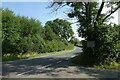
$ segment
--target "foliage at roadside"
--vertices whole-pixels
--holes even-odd
[[[44,53],[32,52],[23,53],[15,54],[8,53],[3,55],[2,60],[3,62],[10,61],[14,61],[24,59],[36,58],[37,57],[50,55],[54,54],[58,54],[62,52],[66,52],[67,51],[67,52],[72,50],[64,50],[65,51],[53,52],[46,52]]]
[[[96,36],[94,37],[95,39],[95,47],[91,48],[87,47],[86,44],[87,46],[87,41],[84,40],[83,43],[83,53],[82,53],[76,57],[75,56],[75,60],[73,62],[83,65],[88,66],[95,66],[93,65],[100,66],[105,66],[103,67],[109,68],[116,67],[115,65],[117,64],[115,63],[120,64],[120,37],[119,39],[120,33],[120,26],[116,25],[100,25],[99,23],[99,26],[97,30],[94,32],[96,32]],[[109,67],[105,67],[107,66],[109,66]]]
[[[74,46],[82,47],[82,41],[79,41],[78,38],[72,37],[70,40],[70,42],[74,44]]]
[[[89,67],[93,67],[99,69],[109,69],[120,70],[120,62],[112,62],[112,63],[108,65],[109,64],[99,64],[101,65],[95,64],[93,63],[93,59],[90,58],[91,56],[90,57],[83,53],[80,53],[80,54],[76,56],[71,59],[72,63],[77,64],[81,66]]]
[[[79,36],[80,36],[85,39],[82,43],[83,47],[83,55],[80,55],[84,58],[79,57],[81,58],[78,57],[78,62],[81,61],[83,61],[84,65],[86,62],[87,66],[89,64],[90,66],[95,65],[108,65],[108,66],[116,62],[120,61],[120,26],[116,25],[114,25],[108,24],[109,20],[113,17],[111,15],[115,12],[120,8],[120,1],[116,2],[112,2],[108,1],[109,2],[104,2],[104,1],[100,3],[99,1],[93,2],[84,2],[86,1],[78,2],[68,2],[65,0],[61,1],[63,2],[53,2],[51,6],[49,7],[53,7],[56,11],[57,10],[65,6],[67,6],[71,8],[69,11],[70,12],[66,12],[68,16],[69,17],[74,19],[75,17],[77,20],[77,22],[79,26],[78,31]],[[89,41],[94,41],[95,43],[95,44],[94,48],[88,47],[87,46],[87,42]],[[102,13],[102,11],[105,7],[109,9],[104,13]]]
[[[71,26],[69,25],[71,25],[68,21],[60,19],[56,18],[58,19],[56,19],[52,21],[49,21],[45,24],[48,25],[49,25],[54,33],[62,40],[64,39],[67,40],[72,37],[74,33]]]
[[[3,56],[9,53],[12,55],[20,54],[20,53],[24,54],[34,52],[42,53],[49,52],[54,52],[64,50],[73,49],[73,44],[72,44],[68,41],[69,40],[64,38],[66,37],[62,37],[62,41],[60,38],[52,29],[51,26],[52,25],[46,24],[44,27],[42,26],[40,21],[35,19],[22,16],[16,16],[13,12],[8,9],[2,9],[2,48]],[[71,28],[71,27],[67,22],[66,25],[69,25],[70,30]],[[63,24],[61,25],[57,25],[60,26],[64,26]],[[73,34],[69,36],[70,37],[72,37]],[[63,32],[61,35],[64,34]],[[63,21],[65,20],[60,20]],[[56,27],[55,25],[54,27]]]

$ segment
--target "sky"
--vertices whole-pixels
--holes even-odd
[[[46,8],[50,5],[50,2],[46,2],[48,1],[44,2],[2,2],[2,8],[7,8],[11,10],[16,14],[14,15],[27,16],[30,18],[34,18],[40,20],[41,24],[42,22],[43,27],[47,21],[56,19],[57,18],[64,19],[68,19],[67,15],[64,13],[68,8],[66,7],[67,8],[63,8],[57,11],[58,12],[53,12],[53,9],[49,8],[50,9]],[[75,23],[74,25],[73,23],[72,27],[76,37],[80,40],[84,40],[82,38],[78,37],[77,32],[77,28],[78,28]],[[118,15],[117,15],[118,13],[117,12],[112,15],[115,16],[115,19],[111,20],[111,22],[113,22],[117,24],[118,23],[117,19],[118,21]],[[104,12],[107,10],[105,9],[102,11]]]
[[[54,20],[56,18],[64,18],[65,16],[66,15],[61,12],[59,15],[58,12],[54,12],[53,14],[52,9],[48,8],[50,9],[45,9],[51,4],[47,2],[6,2],[2,3],[2,4],[3,9],[4,8],[8,8],[14,12],[16,16],[17,15],[26,16],[38,19],[42,22],[43,26],[44,25],[46,21],[50,20]]]
[[[14,15],[27,16],[30,18],[34,18],[39,20],[42,24],[44,26],[47,21],[53,20],[57,18],[64,19],[68,19],[68,16],[63,12],[65,11],[69,8],[65,7],[67,8],[63,8],[55,12],[52,11],[55,11],[51,8],[47,8],[50,4],[50,2],[2,2],[2,8],[7,8],[11,10],[16,14]],[[82,40],[82,38],[78,37],[77,32],[77,28],[79,28],[75,25],[77,24],[72,24],[72,27],[76,37],[80,40]],[[71,21],[70,19],[69,21]]]

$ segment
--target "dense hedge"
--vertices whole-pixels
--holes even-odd
[[[44,48],[44,52],[52,52],[64,50],[71,49],[73,48],[73,45],[70,43],[69,42],[67,46],[64,42],[54,40],[52,41],[47,41],[45,47]]]
[[[96,47],[92,48],[87,47],[87,42],[85,39],[83,42],[83,52],[84,52],[83,56],[90,56],[88,57],[86,58],[90,60],[85,62],[87,63],[91,63],[91,65],[94,64],[101,65],[99,64],[104,64],[109,65],[113,63],[118,61],[119,59],[120,61],[120,26],[116,25],[103,25],[99,24],[99,25],[96,30],[96,31],[93,32],[95,33],[94,36],[95,46]]]
[[[33,52],[37,52],[41,53],[46,52],[51,52],[64,50],[68,49],[72,49],[73,47],[73,46],[68,40],[60,39],[59,38],[52,30],[49,26],[50,25],[45,25],[45,27],[43,27],[39,21],[35,19],[22,16],[23,17],[19,16],[15,16],[15,14],[11,11],[7,9],[3,9],[5,10],[2,10],[2,32],[3,30],[2,38],[3,36],[2,45],[3,46],[2,48],[3,56],[6,53],[20,53]]]

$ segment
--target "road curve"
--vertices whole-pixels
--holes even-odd
[[[58,54],[48,55],[50,56],[39,57],[31,59],[20,60],[16,61],[8,62],[4,62],[2,65],[2,70],[3,72],[2,77],[5,78],[117,78],[119,77],[118,73],[120,73],[116,70],[117,71],[113,70],[103,70],[95,69],[87,67],[78,66],[70,62],[70,58],[81,52],[82,52],[81,48],[75,47],[74,51],[68,52],[63,52]]]

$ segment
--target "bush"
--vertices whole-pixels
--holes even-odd
[[[104,65],[110,65],[116,61],[118,60],[119,62],[120,50],[120,46],[119,31],[117,31],[118,27],[117,29],[118,26],[114,25],[115,26],[107,25],[99,25],[94,33],[95,33],[94,36],[93,42],[94,40],[95,42],[95,46],[96,47],[92,48],[87,47],[87,40],[85,40],[82,42],[83,46],[83,54],[84,52],[83,56],[90,61],[89,62],[89,63],[95,65],[93,64],[99,65],[104,64],[102,65],[106,64]],[[84,58],[80,58],[83,59],[83,63],[84,62]]]
[[[116,62],[120,63],[120,40],[116,42],[115,49],[117,50],[115,50],[118,55],[117,54]]]
[[[119,48],[120,43],[119,42],[120,40],[118,39],[119,33],[118,35],[118,31],[116,31],[116,27],[119,27],[115,25],[114,26],[106,25],[102,25],[104,26],[99,26],[98,31],[98,36],[96,40],[96,43],[100,43],[96,45],[95,50],[96,55],[98,55],[97,58],[98,56],[98,60],[99,62],[97,63],[104,64],[108,64],[109,65],[113,62],[115,62],[118,57],[120,50],[120,46]]]
[[[44,28],[38,20],[31,18],[31,19],[27,17],[21,16],[23,17],[19,16],[15,16],[15,14],[11,11],[7,9],[4,10],[2,10],[2,28],[3,36],[2,34],[3,39],[2,44],[3,48],[2,46],[3,55],[7,53],[11,53],[11,55],[13,54],[15,55],[21,53],[27,54],[25,53],[30,52],[36,52],[40,53],[51,52],[59,51],[67,49],[72,49],[73,47],[74,46],[67,41],[68,40],[60,41],[60,38],[54,33],[49,25],[46,25]]]
[[[69,43],[68,43],[67,47],[63,42],[55,40],[54,40],[50,41],[47,41],[44,48],[46,52],[52,52],[64,50],[67,49],[65,50],[72,49],[73,49],[73,45]]]

